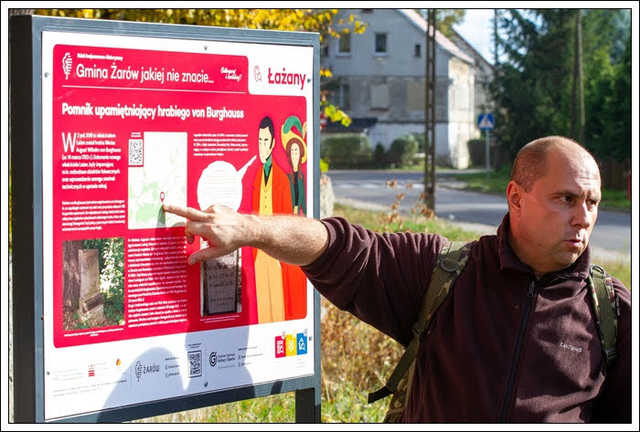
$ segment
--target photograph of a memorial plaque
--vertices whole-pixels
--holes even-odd
[[[203,305],[202,316],[208,316],[229,313],[238,313],[242,311],[242,290],[241,253],[237,250],[229,254],[213,259],[206,260],[202,266],[202,275]]]

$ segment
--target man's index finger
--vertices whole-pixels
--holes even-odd
[[[186,218],[193,221],[206,221],[208,218],[208,214],[200,211],[194,208],[189,207],[185,207],[171,204],[163,204],[163,208],[165,212],[172,213]]]

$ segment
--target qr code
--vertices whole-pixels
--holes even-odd
[[[192,351],[188,353],[189,367],[189,376],[190,378],[194,377],[198,377],[202,375],[202,351]]]
[[[130,139],[128,144],[129,148],[128,154],[129,166],[144,166],[144,154],[143,139]]]

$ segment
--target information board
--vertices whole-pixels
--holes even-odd
[[[199,238],[186,242],[183,218],[162,211],[163,202],[204,209],[219,203],[244,213],[314,215],[314,127],[315,47],[261,43],[175,37],[152,37],[43,30],[41,57],[42,83],[42,300],[44,421],[50,421],[112,409],[314,375],[316,371],[314,292],[299,267],[280,262],[254,248],[242,248],[228,256],[189,266],[187,256],[208,244]]]

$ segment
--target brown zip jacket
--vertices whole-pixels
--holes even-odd
[[[631,317],[630,292],[614,278],[614,286],[620,301],[617,342],[618,360],[606,369],[586,281],[590,265],[588,248],[571,267],[536,280],[533,271],[519,260],[508,243],[508,214],[495,235],[482,237],[472,245],[467,265],[424,334],[416,362],[416,370],[403,420],[409,422],[631,422]],[[329,235],[329,245],[323,255],[303,270],[317,289],[340,309],[346,310],[403,344],[411,340],[411,327],[417,318],[423,295],[429,284],[438,253],[448,240],[438,235],[407,233],[377,234],[339,218],[323,219]]]

